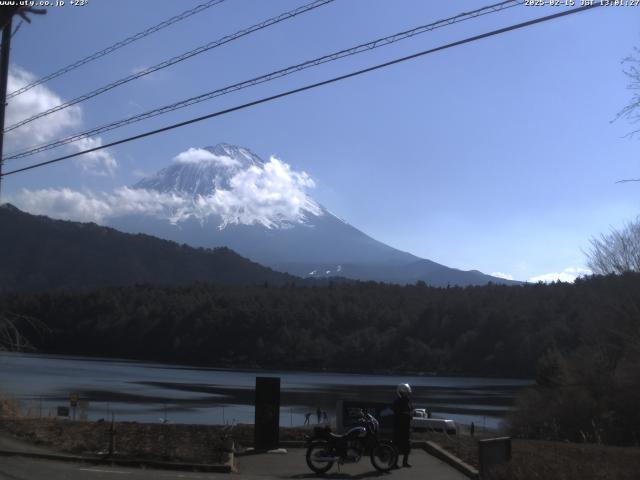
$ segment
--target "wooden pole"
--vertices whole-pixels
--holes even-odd
[[[10,47],[12,27],[12,18],[11,16],[3,28],[2,35],[2,44],[0,50],[0,204],[1,202],[2,167],[3,165],[3,147],[5,118],[5,114],[7,87]]]

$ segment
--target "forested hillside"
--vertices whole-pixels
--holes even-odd
[[[0,297],[1,311],[32,317],[45,323],[51,331],[32,340],[44,352],[123,357],[235,367],[258,366],[262,367],[352,370],[384,370],[535,377],[539,357],[550,351],[568,353],[592,344],[612,355],[624,355],[627,343],[637,337],[640,320],[640,275],[629,274],[621,276],[596,277],[569,284],[435,288],[420,285],[403,287],[372,283],[338,284],[322,287],[271,286],[249,287],[225,287],[199,283],[188,287],[140,286],[102,289],[83,293],[57,292],[25,294],[7,293]]]
[[[274,271],[251,261],[226,248],[206,249],[197,249],[145,235],[131,235],[94,224],[55,220],[42,216],[34,216],[21,211],[9,204],[0,206],[0,245],[4,259],[0,267],[0,290],[37,290],[57,288],[73,289],[125,285],[148,282],[158,284],[177,285],[203,281],[232,285],[248,285],[266,283],[279,284],[294,281],[296,277]]]

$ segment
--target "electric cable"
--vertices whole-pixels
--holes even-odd
[[[521,0],[508,0],[469,12],[465,12],[458,15],[398,33],[323,56],[257,77],[192,97],[142,113],[85,131],[71,135],[55,141],[29,147],[21,152],[13,152],[5,157],[4,160],[12,160],[26,157],[83,139],[113,130],[134,123],[208,100],[240,90],[277,79],[309,68],[391,44],[423,33],[523,4]]]
[[[68,65],[57,70],[26,85],[8,94],[6,98],[9,99],[27,91],[36,86],[58,77],[92,61],[107,55],[123,47],[154,33],[169,26],[221,3],[226,0],[210,0],[191,9],[187,10],[160,23],[144,30],[101,50]]]
[[[335,1],[336,0],[315,0],[310,3],[268,19],[246,28],[171,58],[103,86],[73,99],[27,118],[5,128],[4,132],[6,133],[45,116],[49,115],[97,96],[120,86],[188,59],[231,42],[237,39],[315,9]]]
[[[426,55],[508,32],[581,12],[602,6],[599,2],[568,10],[538,18],[470,37],[389,61],[366,68],[294,89],[205,115],[122,139],[103,145],[17,169],[1,174],[0,178],[51,164],[82,155],[161,133],[212,118],[220,116],[302,92],[347,79],[421,57]]]

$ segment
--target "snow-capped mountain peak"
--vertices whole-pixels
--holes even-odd
[[[255,166],[262,167],[264,164],[263,160],[257,155],[247,148],[225,143],[219,143],[212,147],[206,147],[203,149],[219,156],[226,156],[232,158],[241,163],[242,166]]]
[[[272,156],[267,163],[249,149],[224,143],[212,147],[191,148],[177,155],[169,166],[133,185],[132,190],[153,197],[159,195],[169,197],[165,203],[172,205],[171,210],[162,212],[174,225],[191,218],[202,222],[211,218],[221,230],[232,224],[261,225],[269,229],[278,228],[288,228],[295,224],[306,223],[309,217],[323,215],[323,209],[305,192],[314,186],[313,180],[304,172],[297,172],[286,163]]]
[[[212,147],[198,148],[191,148],[175,157],[173,163],[155,174],[136,183],[132,188],[152,190],[164,193],[176,193],[192,197],[213,195],[217,190],[229,190],[231,186],[231,179],[237,174],[252,167],[263,168],[265,164],[258,156],[246,148],[224,143],[220,143]]]

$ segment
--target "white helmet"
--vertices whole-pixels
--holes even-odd
[[[398,396],[402,397],[406,397],[410,395],[412,393],[412,389],[408,383],[402,383],[397,386],[397,392]]]

